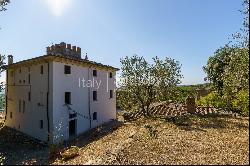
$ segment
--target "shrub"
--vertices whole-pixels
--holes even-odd
[[[59,153],[62,145],[60,144],[50,144],[49,147],[49,154],[50,158],[55,158],[59,156]]]
[[[60,154],[64,161],[66,161],[75,157],[79,155],[79,148],[75,146],[72,146],[70,147],[63,152],[60,153]]]
[[[249,92],[247,91],[242,91],[244,90],[240,91],[235,95],[235,99],[233,99],[232,104],[233,109],[237,112],[241,113],[243,115],[248,116],[249,114]]]
[[[205,97],[201,97],[200,100],[197,101],[197,105],[202,106],[208,106],[220,108],[227,108],[228,106],[228,105],[224,97],[222,97],[218,94],[216,92],[212,92],[210,93],[206,96]]]

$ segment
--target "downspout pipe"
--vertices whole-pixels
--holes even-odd
[[[5,93],[5,118],[4,122],[6,122],[8,109],[8,81],[9,71],[7,67],[6,74],[6,78]]]
[[[47,104],[46,104],[47,106],[46,110],[47,108],[47,124],[48,136],[47,140],[49,143],[50,139],[50,126],[49,111],[49,97],[50,83],[50,71],[49,62],[47,62],[48,66],[48,83],[47,88],[48,86],[47,97]]]
[[[91,119],[91,115],[90,102],[90,87],[88,87],[88,107],[89,115],[90,129],[92,128],[91,124],[92,125]],[[90,67],[88,67],[88,81],[89,79],[90,75],[89,77]]]
[[[5,122],[7,118],[8,106],[8,87],[9,83],[8,85],[9,75],[9,65],[13,64],[13,56],[12,55],[8,55],[8,66],[6,68],[6,78],[5,93],[5,120],[4,120]]]

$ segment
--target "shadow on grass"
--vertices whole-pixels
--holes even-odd
[[[68,141],[64,141],[64,143],[59,146],[57,150],[57,154],[51,157],[49,163],[53,163],[56,159],[62,159],[60,155],[58,153],[62,152],[68,148],[72,146],[75,146],[79,148],[82,148],[93,142],[98,140],[105,136],[110,134],[119,129],[119,127],[123,126],[123,122],[121,122],[117,120],[115,120],[105,123],[102,125],[92,129],[82,134],[75,138]]]
[[[43,164],[47,159],[49,154],[48,152],[48,148],[44,145],[40,143],[36,140],[30,137],[29,136],[15,130],[5,126],[1,128],[0,129],[0,164],[7,165],[11,165],[32,164]]]
[[[189,114],[191,115],[187,115],[179,117],[164,118],[165,121],[175,124],[178,128],[188,131],[201,131],[206,132],[206,129],[212,129],[210,128],[219,129],[224,129],[229,127],[232,128],[232,127],[240,129],[248,129],[249,125],[240,122],[241,118],[235,117],[230,116],[232,115],[221,115],[211,114],[203,115],[193,114]]]
[[[123,125],[123,123],[119,121],[115,120],[104,124],[103,125],[90,130],[81,135],[76,138],[66,142],[66,140],[63,144],[56,146],[55,153],[51,157],[51,147],[47,145],[43,144],[29,136],[8,127],[4,127],[0,128],[0,164],[7,165],[20,165],[27,164],[31,165],[36,164],[40,165],[52,163],[55,159],[60,158],[60,153],[71,146],[78,146],[76,147],[81,148],[92,142],[96,141],[109,134],[113,132]]]

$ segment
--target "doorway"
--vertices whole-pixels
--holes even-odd
[[[69,123],[69,137],[75,137],[76,135],[76,119],[72,120],[70,120]]]

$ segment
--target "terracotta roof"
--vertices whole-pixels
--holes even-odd
[[[92,61],[83,59],[77,58],[61,55],[45,55],[41,56],[25,60],[14,63],[10,65],[6,65],[2,67],[5,68],[6,70],[6,68],[18,65],[23,65],[21,64],[27,63],[33,61],[47,59],[62,58],[66,60],[69,60],[82,63],[85,64],[93,65],[101,67],[103,67],[118,71],[119,69],[120,68],[111,67],[113,66],[106,65]]]

